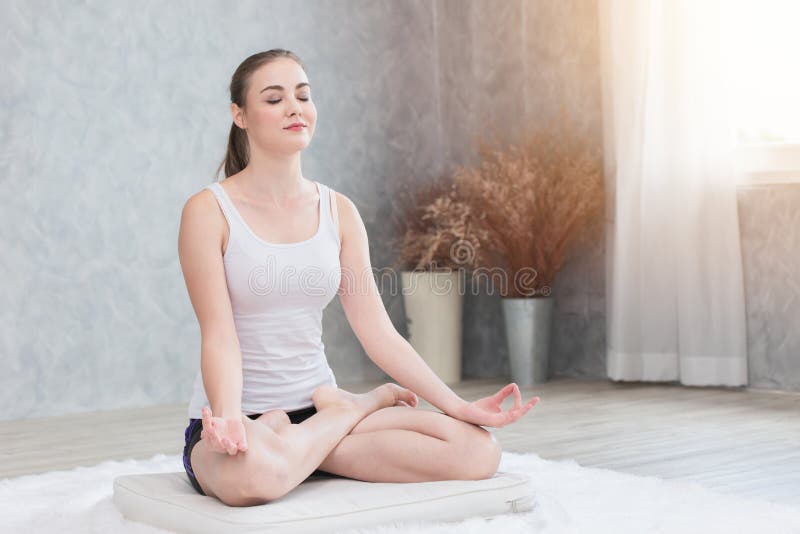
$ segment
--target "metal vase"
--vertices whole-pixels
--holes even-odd
[[[547,382],[547,378],[551,331],[553,303],[553,297],[521,298],[509,298],[503,297],[502,304],[509,355],[511,375],[512,381],[521,386]]]

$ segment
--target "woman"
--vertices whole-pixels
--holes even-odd
[[[511,383],[493,396],[470,403],[458,397],[432,371],[393,326],[383,306],[371,271],[366,230],[356,207],[348,197],[302,175],[300,155],[312,139],[317,116],[305,70],[299,58],[288,50],[276,49],[250,56],[237,69],[230,84],[232,119],[223,181],[210,184],[187,200],[182,213],[179,240],[179,254],[186,286],[201,329],[201,370],[197,375],[185,434],[184,465],[194,489],[232,506],[258,505],[283,496],[313,473],[379,482],[491,478],[497,468],[502,450],[490,432],[477,425],[501,427],[522,417],[538,400],[538,396],[523,407],[518,387]],[[321,312],[338,292],[349,323],[371,359],[392,377],[416,391],[443,412],[416,409],[417,397],[413,391],[388,383],[360,396],[338,389],[321,341]],[[500,407],[503,399],[514,393],[516,405],[505,414]]]

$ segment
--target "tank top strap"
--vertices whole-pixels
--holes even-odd
[[[234,228],[238,222],[237,218],[235,215],[235,208],[229,204],[227,197],[219,182],[214,182],[205,186],[205,189],[210,190],[215,197],[228,224],[230,234],[234,232]]]
[[[335,191],[327,185],[317,182],[320,186],[320,192],[321,196],[320,200],[323,211],[322,214],[325,215],[326,221],[326,225],[331,229],[330,233],[340,247],[339,238],[338,213],[335,201]]]
[[[335,191],[331,188],[329,188],[330,193],[331,209],[332,214],[333,226],[337,236],[338,241],[339,229],[339,225],[338,208],[336,200],[336,196]]]

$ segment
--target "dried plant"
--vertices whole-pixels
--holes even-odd
[[[394,267],[404,270],[414,270],[419,264],[419,258],[425,253],[417,249],[412,251],[406,243],[413,243],[414,239],[431,231],[430,225],[427,221],[423,221],[426,207],[431,204],[439,197],[446,194],[452,187],[452,179],[448,179],[447,175],[440,174],[428,182],[418,185],[411,175],[392,182],[393,188],[392,196],[393,200],[390,221],[394,238],[390,239],[392,248],[399,251]]]
[[[478,255],[477,267],[504,269],[508,282],[501,294],[512,297],[546,296],[564,262],[567,252],[586,223],[601,212],[603,204],[602,155],[600,148],[585,141],[586,135],[562,115],[562,121],[523,133],[521,141],[505,149],[495,148],[483,141],[479,142],[480,165],[476,167],[459,167],[453,176],[458,198],[467,203],[486,232],[482,234],[481,248],[497,251],[501,262],[486,262],[488,255]],[[534,271],[534,280],[524,288],[514,282],[517,273]]]
[[[393,244],[400,250],[395,267],[407,270],[433,270],[442,268],[501,269],[507,279],[500,289],[501,296],[514,297],[546,296],[565,260],[567,253],[582,229],[603,208],[602,160],[600,148],[585,141],[585,134],[561,112],[561,121],[522,133],[520,142],[506,148],[493,146],[480,139],[476,145],[481,162],[476,167],[464,166],[456,168],[451,177],[441,175],[429,184],[414,188],[409,180],[398,181],[397,208],[393,220],[396,238]]]
[[[481,244],[488,241],[488,232],[478,223],[470,205],[457,197],[455,184],[440,179],[435,182],[407,195],[401,210],[401,219],[396,219],[396,227],[402,227],[397,264],[403,270],[434,270],[468,268],[483,260]]]

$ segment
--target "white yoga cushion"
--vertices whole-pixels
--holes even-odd
[[[201,495],[194,490],[184,472],[124,475],[115,478],[113,501],[124,517],[160,528],[180,532],[206,533],[235,532],[324,533],[353,528],[360,528],[401,521],[457,521],[477,516],[486,517],[499,514],[531,511],[534,505],[532,490],[527,475],[498,471],[492,478],[474,481],[454,480],[412,483],[383,483],[367,482],[341,477],[312,476],[281,498],[262,505],[243,507],[227,506],[216,498]]]

